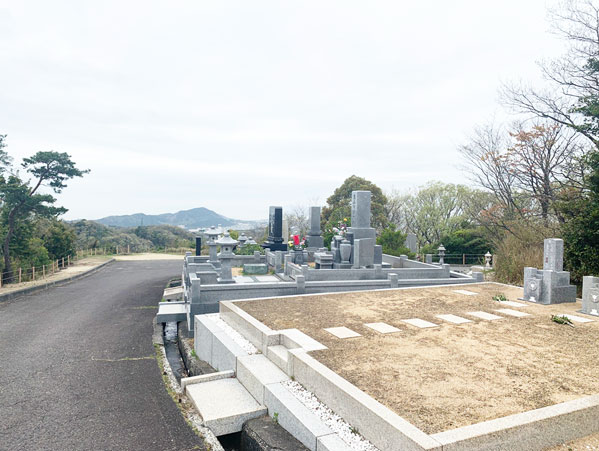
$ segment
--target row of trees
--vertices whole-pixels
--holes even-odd
[[[6,135],[0,135],[0,231],[3,259],[2,277],[4,282],[11,278],[13,265],[28,266],[41,266],[70,253],[75,233],[57,218],[67,210],[54,205],[57,199],[52,195],[61,192],[66,186],[66,182],[75,177],[80,177],[89,171],[78,169],[68,154],[51,151],[40,151],[29,157],[23,159],[17,166],[6,150]]]
[[[516,120],[508,124],[484,124],[476,127],[469,141],[459,149],[464,159],[464,170],[470,175],[474,188],[435,182],[407,193],[384,193],[371,182],[355,176],[348,178],[328,199],[322,218],[324,230],[329,232],[349,218],[351,190],[367,189],[372,191],[373,225],[381,236],[397,231],[416,233],[422,252],[432,252],[441,241],[451,253],[483,253],[491,249],[498,257],[497,266],[500,279],[511,282],[521,281],[523,265],[541,266],[542,239],[552,236],[563,236],[566,246],[566,265],[578,282],[584,274],[599,274],[599,261],[596,257],[599,246],[599,6],[593,0],[564,2],[558,10],[552,12],[554,31],[564,37],[570,45],[568,51],[559,59],[539,64],[547,83],[542,88],[524,83],[507,85],[502,88],[502,100],[514,111]]]

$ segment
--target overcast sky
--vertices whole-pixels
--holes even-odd
[[[457,150],[478,123],[506,118],[496,93],[502,81],[539,78],[536,61],[563,53],[563,42],[550,34],[546,8],[555,2],[531,0],[424,2],[366,1],[105,1],[100,2],[0,0],[0,134],[7,134],[8,152],[18,159],[44,149],[68,152],[80,167],[92,169],[90,174],[70,183],[57,202],[69,209],[66,219],[101,217],[114,214],[173,212],[202,206],[236,219],[266,219],[269,205],[298,205],[321,204],[352,173],[367,178],[385,190],[405,190],[433,180],[465,183]]]

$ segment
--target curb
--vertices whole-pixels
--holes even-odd
[[[0,294],[0,303],[6,301],[39,291],[49,288],[58,284],[73,281],[91,274],[97,271],[110,263],[115,262],[114,258],[113,258],[99,265],[84,272],[66,278],[53,281],[42,284],[24,288],[7,293]]]

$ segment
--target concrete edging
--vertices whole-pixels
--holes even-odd
[[[63,279],[52,281],[37,285],[16,290],[6,293],[0,295],[0,302],[1,302],[17,298],[21,296],[29,294],[46,289],[61,283],[73,281],[91,274],[97,271],[110,263],[114,262],[116,258],[111,258],[111,259],[99,265],[88,270]]]
[[[599,394],[573,400],[429,435],[395,413],[312,357],[300,346],[291,350],[288,342],[286,348],[289,364],[286,372],[352,425],[358,427],[362,435],[382,450],[393,450],[400,442],[406,449],[447,450],[494,449],[506,446],[510,449],[538,450],[592,434],[599,429]],[[256,344],[262,344],[263,351],[275,344],[276,338],[283,344],[283,331],[274,331],[234,304],[238,301],[221,301],[220,305],[224,320]],[[453,287],[472,283],[444,285]],[[272,361],[268,351],[263,354]]]

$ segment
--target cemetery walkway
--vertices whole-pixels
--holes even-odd
[[[201,439],[194,434],[165,390],[152,343],[152,321],[166,282],[181,272],[181,260],[148,261],[117,261],[87,277],[13,300],[0,303],[0,449],[55,450],[123,449],[170,450],[205,449]]]

